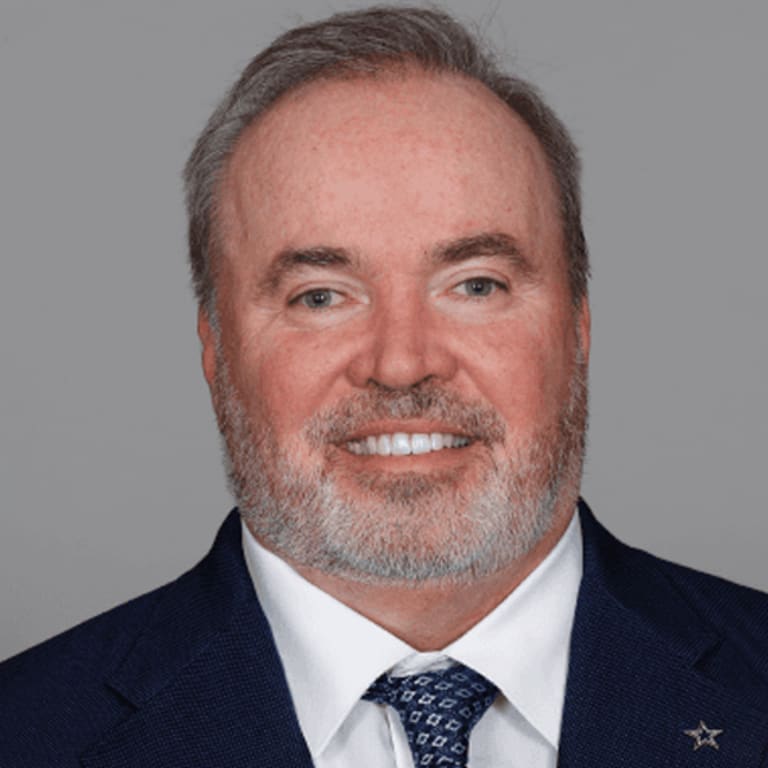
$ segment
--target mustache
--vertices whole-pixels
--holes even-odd
[[[506,430],[504,421],[495,409],[479,402],[469,401],[432,383],[425,382],[407,389],[395,390],[378,386],[346,398],[333,406],[314,415],[307,424],[306,437],[315,448],[330,443],[338,444],[348,439],[374,421],[389,419],[420,419],[442,422],[464,435],[488,443],[503,442]]]

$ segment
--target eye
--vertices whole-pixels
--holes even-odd
[[[463,281],[456,286],[455,290],[471,298],[481,298],[489,296],[499,290],[507,290],[504,284],[494,279],[485,277],[474,277]]]
[[[316,310],[328,308],[336,305],[342,300],[342,296],[338,292],[331,289],[323,288],[317,288],[305,292],[290,300],[291,305],[300,304],[310,309]]]

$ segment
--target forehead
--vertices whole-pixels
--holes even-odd
[[[524,121],[483,85],[465,77],[418,72],[317,81],[290,92],[243,134],[230,161],[222,191],[222,209],[226,239],[238,244],[238,251],[256,243],[266,252],[283,247],[322,243],[361,248],[427,248],[435,241],[512,227],[514,236],[540,240],[545,235],[559,242],[560,232],[556,189],[542,148]],[[360,239],[356,242],[335,242],[338,238]]]

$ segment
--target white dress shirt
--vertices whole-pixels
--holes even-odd
[[[500,695],[471,732],[469,768],[555,768],[567,673],[569,643],[582,569],[581,529],[575,513],[568,529],[547,557],[502,603],[467,632],[440,652],[422,653],[305,580],[286,563],[262,547],[243,524],[244,553],[257,594],[274,635],[300,725],[316,768],[414,768],[404,730],[394,709],[359,698],[379,675],[389,670],[395,675],[415,673],[456,660],[476,670],[499,687]]]

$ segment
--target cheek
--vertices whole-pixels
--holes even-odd
[[[480,395],[500,411],[510,427],[527,431],[544,421],[549,421],[567,398],[574,350],[568,334],[560,327],[517,326],[511,322],[487,328],[469,344],[465,345],[463,356],[467,362],[466,369]]]
[[[297,433],[310,417],[326,406],[338,375],[337,355],[333,355],[328,344],[299,335],[293,336],[288,335],[273,343],[260,344],[258,352],[250,358],[254,361],[249,371],[249,389],[252,394],[250,409],[258,409],[279,434]]]

